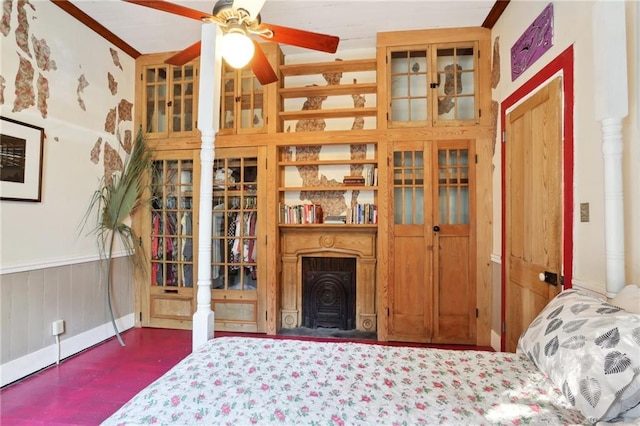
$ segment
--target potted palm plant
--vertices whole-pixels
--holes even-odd
[[[112,304],[113,254],[118,239],[136,268],[141,267],[145,256],[143,250],[135,250],[135,242],[137,238],[133,229],[129,224],[131,216],[137,208],[151,201],[145,198],[149,191],[145,191],[147,175],[152,168],[152,154],[140,130],[131,152],[125,161],[122,172],[111,176],[104,175],[101,179],[98,189],[94,192],[83,220],[83,228],[87,224],[92,213],[96,213],[96,224],[92,231],[97,237],[100,256],[106,263],[106,279],[107,301],[112,324],[117,338],[121,345],[126,346],[116,325]]]

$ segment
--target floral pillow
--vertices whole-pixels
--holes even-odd
[[[583,413],[588,420],[593,422],[627,418],[626,413],[635,413],[640,402],[640,315],[631,313],[609,304],[603,300],[577,290],[568,290],[561,293],[548,304],[520,337],[517,352],[526,354],[562,391],[569,402]]]

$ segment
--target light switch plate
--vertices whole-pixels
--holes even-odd
[[[583,222],[589,222],[590,218],[589,217],[589,203],[580,203],[580,221]]]

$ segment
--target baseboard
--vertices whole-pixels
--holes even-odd
[[[53,344],[24,356],[0,365],[0,386],[4,386],[21,379],[31,374],[56,363],[57,361],[57,345]],[[82,351],[115,335],[111,322],[109,322],[69,338],[65,339],[63,333],[60,345],[60,359],[66,358]],[[116,320],[119,331],[127,330],[134,327],[135,323],[135,315],[132,313]]]
[[[491,330],[491,346],[496,352],[500,352],[501,350],[501,336],[495,330]]]

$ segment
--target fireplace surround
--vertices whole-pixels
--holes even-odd
[[[376,256],[376,227],[327,225],[319,227],[281,227],[281,246],[282,260],[280,302],[281,327],[288,329],[305,326],[303,298],[303,266],[304,258],[334,258],[355,259],[355,325],[346,325],[359,331],[376,332],[375,280]],[[332,326],[331,318],[332,312],[327,310],[325,326]],[[333,297],[330,290],[327,294],[320,292],[319,297]],[[333,278],[340,280],[340,272]]]

